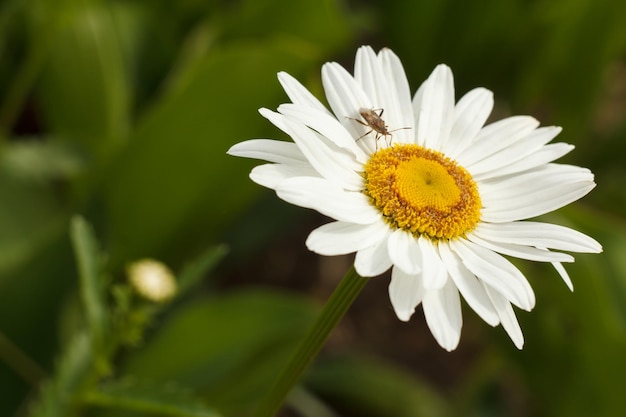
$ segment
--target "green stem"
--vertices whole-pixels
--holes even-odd
[[[319,352],[333,329],[334,329],[369,279],[358,275],[353,266],[346,274],[327,302],[318,318],[306,336],[283,372],[279,377],[272,389],[257,410],[255,417],[271,417],[276,414],[290,390],[297,382]]]
[[[11,368],[21,377],[26,381],[33,386],[37,386],[46,375],[44,370],[32,359],[0,331],[0,358],[5,364]]]

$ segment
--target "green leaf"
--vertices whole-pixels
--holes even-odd
[[[38,399],[29,410],[29,417],[64,417],[73,416],[77,408],[76,395],[80,391],[91,376],[91,366],[93,362],[93,354],[90,336],[85,333],[78,333],[63,353],[57,363],[54,376],[49,380],[44,382]]]
[[[57,197],[49,185],[23,180],[8,168],[6,159],[0,157],[0,188],[0,289],[6,280],[10,279],[11,272],[36,258],[41,250],[59,237],[67,226],[67,215],[59,203]]]
[[[185,254],[177,243],[178,239],[185,239],[188,244],[204,247],[220,239],[228,226],[260,190],[246,176],[252,163],[225,155],[227,149],[236,142],[272,131],[271,125],[256,112],[259,107],[277,102],[282,94],[275,73],[282,69],[298,68],[311,63],[279,45],[250,43],[233,45],[207,55],[194,71],[194,75],[183,90],[165,96],[142,120],[130,144],[111,168],[104,191],[106,215],[111,228],[112,256],[114,263],[151,254],[165,260],[165,256],[180,256]]]
[[[38,21],[41,35],[46,32],[48,36],[27,40],[27,26],[34,26],[34,21],[38,20],[35,16],[41,16],[40,9],[37,4],[29,3],[27,8],[24,2],[12,0],[2,2],[0,7],[0,55],[5,58],[0,65],[0,141],[4,141],[5,137],[9,135],[21,110],[31,91],[40,71],[48,50],[50,33],[56,22],[54,18],[44,19],[45,23]],[[14,44],[28,44],[24,47],[14,48]],[[16,54],[15,49],[21,50]]]
[[[201,394],[206,401],[228,416],[249,412],[284,367],[298,342],[314,320],[316,311],[310,304],[296,297],[259,290],[253,291],[222,293],[219,298],[208,299],[181,307],[179,311],[173,313],[141,351],[129,358],[122,372],[127,375],[159,381],[172,381],[188,387]]]
[[[530,264],[528,276],[537,294],[537,305],[531,314],[517,314],[527,341],[522,353],[503,348],[507,371],[499,370],[498,374],[512,376],[523,381],[527,396],[532,399],[533,407],[548,415],[584,416],[589,415],[618,416],[626,406],[626,401],[619,383],[626,372],[626,360],[623,353],[626,349],[626,265],[624,258],[626,247],[626,223],[600,211],[580,208],[578,204],[559,211],[566,215],[567,223],[561,217],[557,222],[585,232],[599,241],[605,247],[602,254],[575,254],[576,263],[564,264],[574,284],[574,293],[569,291],[554,271],[547,265]]]
[[[304,382],[307,387],[316,393],[330,405],[335,405],[337,410],[347,409],[356,415],[367,417],[384,416],[405,417],[434,417],[450,415],[445,403],[445,399],[425,383],[396,366],[377,358],[354,354],[337,356],[320,361],[309,373]]]
[[[96,157],[107,155],[118,147],[128,135],[132,92],[120,42],[117,26],[121,21],[115,21],[112,6],[107,2],[64,2],[57,8],[49,8],[48,13],[62,17],[63,24],[55,32],[47,35],[53,40],[42,74],[38,97],[44,117],[55,136],[64,138],[80,144]]]
[[[351,29],[348,11],[342,8],[343,3],[332,0],[303,0],[296,2],[285,0],[268,0],[261,2],[253,0],[244,0],[237,9],[232,9],[231,13],[227,14],[224,27],[226,37],[273,37],[280,38],[284,42],[293,42],[298,43],[302,51],[309,54],[313,51],[321,52],[325,49],[333,48],[338,49],[349,42]]]
[[[5,170],[10,175],[28,181],[35,181],[43,184],[47,181],[69,178],[79,173],[85,166],[84,160],[78,152],[70,147],[55,141],[29,140],[25,141],[13,142],[0,153],[0,168]]]
[[[626,17],[626,4],[610,0],[561,0],[552,2],[539,2],[531,9],[535,23],[545,34],[533,49],[533,53],[522,78],[516,85],[516,94],[533,105],[544,107],[549,104],[553,119],[571,131],[575,141],[582,131],[586,130],[593,116],[601,85],[605,81],[608,67],[622,56],[626,43],[626,32],[623,22]],[[591,140],[580,144],[584,146],[595,147]]]
[[[80,282],[80,290],[83,306],[86,312],[86,318],[95,351],[100,353],[103,348],[109,325],[105,301],[105,285],[101,266],[102,256],[99,250],[98,244],[91,227],[82,217],[76,216],[71,220],[71,237],[77,263]]]
[[[190,391],[182,388],[173,383],[159,384],[153,382],[139,381],[131,378],[127,378],[120,381],[115,381],[104,384],[96,390],[90,391],[84,394],[83,401],[88,405],[109,409],[117,416],[129,413],[140,415],[180,417],[220,417],[215,411],[209,408],[192,395]]]
[[[178,293],[183,294],[194,288],[226,255],[229,251],[225,245],[219,245],[210,248],[207,250],[191,263],[187,264],[184,268],[178,275]]]

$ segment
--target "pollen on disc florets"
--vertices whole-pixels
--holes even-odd
[[[426,235],[434,239],[450,239],[461,236],[470,231],[478,224],[482,205],[476,183],[467,170],[443,154],[414,144],[397,144],[392,147],[382,148],[373,154],[365,166],[365,192],[391,225],[411,232],[417,236]]]

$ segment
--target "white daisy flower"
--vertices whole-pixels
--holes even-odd
[[[525,220],[556,210],[586,195],[595,186],[593,174],[586,168],[552,163],[573,149],[573,145],[549,142],[562,130],[557,127],[538,127],[540,122],[529,116],[514,116],[484,126],[493,106],[493,93],[483,88],[473,89],[455,103],[452,71],[445,65],[439,65],[411,98],[408,81],[398,57],[388,48],[377,54],[368,46],[357,51],[354,76],[334,61],[322,67],[323,85],[332,113],[295,79],[282,71],[277,77],[292,102],[280,105],[277,113],[263,108],[260,113],[292,138],[294,143],[257,138],[232,146],[228,154],[265,160],[271,163],[255,167],[249,175],[254,182],[275,190],[278,196],[288,202],[315,210],[336,220],[313,231],[305,243],[310,250],[323,255],[338,255],[356,252],[355,269],[362,276],[378,276],[392,267],[389,297],[399,319],[407,322],[421,303],[430,332],[444,349],[454,350],[459,342],[462,323],[460,295],[481,318],[493,327],[500,323],[518,348],[523,347],[523,336],[512,306],[531,311],[536,298],[526,277],[502,255],[553,264],[570,289],[573,284],[560,263],[575,261],[570,254],[552,251],[601,252],[601,246],[594,239],[564,226]]]

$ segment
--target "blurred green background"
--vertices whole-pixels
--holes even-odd
[[[576,287],[572,295],[549,265],[519,263],[537,292],[537,306],[532,313],[517,312],[527,341],[523,351],[516,350],[501,328],[492,329],[466,308],[460,348],[449,354],[437,346],[419,312],[408,324],[397,321],[387,297],[388,276],[371,280],[300,385],[289,398],[283,416],[622,416],[626,414],[626,224],[626,24],[626,3],[618,0],[341,1],[65,0],[2,0],[0,10],[0,416],[248,416],[351,262],[351,257],[323,258],[307,252],[303,243],[310,229],[327,221],[316,213],[287,205],[248,179],[248,171],[258,162],[228,157],[227,148],[247,138],[286,138],[256,112],[259,107],[273,108],[287,100],[276,79],[277,71],[288,71],[321,97],[320,65],[332,59],[351,69],[357,46],[391,47],[404,62],[413,91],[438,63],[445,62],[454,70],[457,96],[478,85],[495,91],[495,117],[529,113],[548,125],[565,127],[558,140],[577,145],[562,161],[592,168],[599,186],[585,199],[545,219],[578,228],[603,243],[603,255],[580,255],[568,269]],[[178,297],[166,305],[152,305],[132,295],[124,277],[127,263],[145,257],[160,259],[177,272],[183,286]]]

